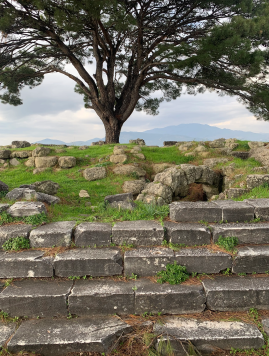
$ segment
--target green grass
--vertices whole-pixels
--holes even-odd
[[[174,264],[167,264],[166,266],[166,270],[158,272],[157,275],[158,279],[157,280],[158,283],[166,283],[166,282],[173,285],[178,284],[179,284],[185,281],[189,278],[189,274],[187,273],[186,268],[185,266],[177,265],[177,263],[175,260]]]
[[[186,157],[184,156],[185,152],[184,153],[180,153],[177,146],[173,146],[165,148],[143,147],[142,145],[142,151],[145,156],[147,161],[150,161],[154,163],[170,163],[180,165],[178,164],[183,164],[188,163],[193,160],[194,157]]]
[[[238,140],[235,142],[239,144],[239,146],[237,148],[232,151],[248,151],[250,150],[250,146],[249,148],[248,143],[250,141],[244,141]]]
[[[247,193],[242,195],[242,196],[232,199],[235,201],[242,201],[245,199],[254,199],[269,198],[269,185],[265,183],[265,184],[262,185],[258,187],[254,188]]]
[[[2,247],[4,251],[18,251],[24,249],[29,249],[30,247],[30,240],[24,237],[17,237],[15,238],[11,238],[4,243]]]
[[[219,240],[215,243],[219,246],[222,247],[228,251],[232,252],[238,244],[238,238],[233,236],[225,237],[220,236],[218,239]]]

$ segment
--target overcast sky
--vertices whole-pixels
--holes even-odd
[[[65,142],[84,141],[97,137],[102,138],[105,134],[102,123],[94,111],[84,108],[83,98],[74,92],[74,82],[61,74],[49,74],[38,88],[31,89],[24,89],[22,93],[23,105],[16,107],[0,104],[0,145],[10,144],[14,140],[25,140],[32,142],[48,138],[61,140]],[[221,97],[209,92],[195,96],[183,95],[177,100],[161,104],[159,116],[150,116],[143,113],[134,112],[123,127],[123,131],[141,131],[186,123],[199,123],[224,128],[261,133],[269,133],[269,122],[257,121],[247,109],[234,98],[228,97]]]

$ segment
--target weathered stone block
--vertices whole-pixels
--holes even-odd
[[[104,167],[94,167],[92,168],[88,168],[84,170],[83,175],[85,179],[89,181],[93,181],[103,179],[106,177],[106,168]]]
[[[29,147],[32,145],[27,141],[12,141],[11,145],[15,147],[11,147],[14,148],[22,148]]]
[[[263,319],[262,322],[263,327],[265,332],[266,332],[267,335],[269,335],[269,319]]]
[[[29,239],[30,239],[30,245],[35,248],[40,247],[64,246],[71,246],[72,233],[76,223],[75,221],[61,221],[58,222],[47,224],[39,227],[31,231]]]
[[[71,290],[73,282],[71,281],[56,281],[36,280],[15,281],[0,293],[0,309],[12,316],[26,316],[30,317],[43,316],[67,316],[67,304],[66,306],[67,297]]]
[[[155,334],[163,334],[162,342],[166,342],[168,339],[175,353],[175,355],[180,356],[186,355],[183,345],[187,351],[188,349],[190,341],[198,350],[204,354],[210,354],[218,349],[225,350],[231,350],[231,348],[240,349],[260,349],[264,344],[263,336],[256,326],[240,322],[214,321],[203,321],[192,319],[186,319],[178,317],[169,317],[164,319],[164,324],[158,323],[154,323],[154,330]]]
[[[72,156],[61,156],[63,157],[59,157],[58,162],[58,163],[60,167],[61,168],[65,169],[67,168],[71,168],[76,166],[76,158]]]
[[[233,265],[233,269],[232,269],[234,273],[250,273],[254,272],[259,273],[266,273],[269,269],[269,246],[248,246],[242,247],[237,249],[237,255],[234,260]]]
[[[35,160],[35,166],[38,168],[48,168],[56,166],[58,162],[58,157],[52,156],[48,156],[50,157],[36,157]]]
[[[122,194],[119,194],[106,196],[104,199],[106,201],[111,204],[111,203],[115,202],[124,201],[133,201],[133,194],[131,193],[126,193]]]
[[[220,200],[215,202],[222,210],[222,220],[226,222],[226,221],[231,222],[242,222],[249,221],[254,219],[254,208],[248,204],[244,202],[239,202],[231,200]]]
[[[213,242],[217,242],[220,236],[226,237],[233,236],[238,238],[238,243],[243,244],[247,243],[256,244],[269,243],[269,224],[263,223],[258,224],[252,223],[254,224],[228,224],[216,225],[212,226],[213,232]]]
[[[15,323],[11,324],[4,323],[0,322],[0,349],[15,332],[16,330],[16,325]]]
[[[69,309],[70,313],[82,316],[87,315],[113,315],[114,313],[121,314],[134,314],[135,304],[135,299],[133,287],[134,287],[134,282],[128,282],[108,280],[89,280],[87,281],[81,280],[76,282],[71,294],[69,297]]]
[[[0,249],[1,249],[3,244],[8,240],[11,238],[22,237],[28,237],[33,227],[31,225],[21,224],[14,224],[16,225],[11,225],[1,226],[0,229]]]
[[[17,253],[10,253],[0,252],[0,263],[1,267],[0,272],[0,278],[15,278],[38,277],[53,277],[53,258],[48,257],[44,258],[44,251],[24,251]]]
[[[214,202],[173,202],[170,206],[170,219],[174,221],[181,222],[198,222],[202,220],[209,222],[217,222],[222,220],[222,209]]]
[[[40,353],[47,356],[57,356],[64,355],[75,352],[83,352],[106,353],[111,351],[110,348],[114,346],[118,338],[132,331],[131,326],[116,318],[112,317],[99,317],[97,318],[75,318],[70,320],[62,319],[54,319],[30,320],[20,325],[15,335],[8,344],[8,348],[11,352],[15,353],[26,350],[32,352]]]
[[[181,223],[165,222],[164,224],[166,237],[170,243],[176,244],[195,245],[202,245],[211,243],[211,234],[210,229],[200,224],[189,224]]]
[[[109,276],[118,275],[122,274],[123,267],[122,266],[122,258],[119,249],[111,249],[105,248],[103,249],[77,249],[58,254],[54,260],[55,274],[60,277],[79,276],[84,276],[86,275],[95,277],[98,276]]]
[[[269,199],[247,199],[243,201],[254,207],[254,210],[255,218],[259,218],[262,220],[269,220]]]
[[[10,158],[11,152],[10,150],[0,150],[0,159],[6,159]]]
[[[154,283],[146,279],[136,281],[137,290],[135,292],[135,314],[141,314],[147,312],[169,314],[186,314],[202,312],[205,308],[205,295],[202,286],[192,285],[193,286],[183,285],[175,285]]]
[[[139,221],[128,221],[120,222],[116,223],[112,229],[112,242],[118,244],[116,245],[121,245],[125,243],[130,244],[146,246],[155,245],[161,245],[163,241],[164,237],[164,230],[162,226],[154,221],[137,220]]]
[[[43,213],[47,213],[45,205],[41,202],[17,202],[11,206],[7,211],[7,213],[14,217],[20,217],[37,215]]]
[[[166,248],[139,248],[141,249],[126,251],[124,257],[124,272],[125,276],[131,276],[133,272],[134,274],[140,277],[145,276],[153,276],[157,274],[160,270],[165,270],[167,263],[173,263],[175,259],[173,250]]]
[[[186,266],[188,274],[194,272],[200,273],[218,273],[223,270],[225,270],[232,267],[232,258],[229,254],[217,251],[213,251],[205,248],[200,248],[198,249],[183,249],[179,251],[175,252],[175,259],[179,265]]]
[[[16,200],[20,199],[24,197],[24,194],[25,188],[16,188],[12,190],[6,194],[5,198],[11,200]]]
[[[76,227],[74,235],[75,237],[75,242],[76,246],[81,247],[92,246],[90,247],[99,246],[106,246],[111,244],[112,226],[111,224],[107,223],[81,223]]]
[[[202,281],[205,290],[207,301],[207,306],[209,310],[226,311],[233,311],[248,310],[251,308],[266,310],[269,308],[269,277],[254,278],[248,277],[218,277],[213,280],[206,279]]]

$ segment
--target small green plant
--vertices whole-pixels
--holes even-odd
[[[238,238],[233,236],[225,237],[219,236],[218,240],[216,244],[221,247],[222,247],[228,251],[234,251],[236,245],[237,247],[238,243]]]
[[[167,264],[166,266],[166,270],[158,272],[157,275],[158,279],[157,280],[158,283],[164,283],[168,282],[168,283],[173,285],[175,284],[179,284],[185,281],[189,278],[189,274],[187,273],[186,268],[185,266],[177,265],[177,263],[175,260],[174,264]]]
[[[30,240],[24,237],[17,237],[15,238],[11,238],[5,242],[2,246],[2,248],[6,251],[18,251],[22,249],[29,249],[30,247]]]
[[[231,270],[232,269],[228,268],[226,270],[222,272],[224,276],[225,275],[228,275],[232,274]]]
[[[129,278],[130,279],[134,279],[135,280],[139,277],[133,273],[132,274]]]
[[[187,247],[187,245],[185,244],[176,244],[169,242],[168,243],[165,239],[162,243],[162,246],[170,248],[174,250],[179,250],[185,247]]]
[[[34,215],[25,217],[24,219],[25,223],[33,225],[39,225],[44,222],[48,222],[49,221],[47,215],[45,213],[41,213],[41,214]]]
[[[13,282],[13,278],[7,280],[6,281],[4,285],[6,287],[7,287]]]
[[[68,279],[73,280],[79,280],[80,278],[80,276],[69,276]]]
[[[246,276],[246,273],[242,272],[243,273],[238,273],[238,276]]]
[[[69,312],[67,318],[68,320],[69,318],[69,320],[73,318],[72,314]]]

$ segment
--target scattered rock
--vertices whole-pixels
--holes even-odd
[[[0,159],[9,159],[11,154],[11,151],[9,150],[0,150]]]
[[[168,186],[161,183],[154,182],[152,183],[148,183],[142,191],[141,194],[138,195],[137,199],[138,201],[142,201],[146,203],[155,203],[159,205],[168,204],[172,203],[172,197],[173,193],[172,189]]]
[[[207,152],[208,151],[205,146],[201,145],[199,145],[192,151],[198,153]]]
[[[33,174],[35,174],[33,175],[41,173],[47,170],[46,169],[46,168],[37,168],[33,170]]]
[[[141,193],[141,192],[144,188],[146,183],[145,182],[144,180],[135,180],[133,181],[125,181],[122,188],[124,193],[132,193],[133,195],[137,195]]]
[[[32,156],[35,157],[40,157],[49,156],[50,152],[51,154],[51,149],[47,147],[41,147],[43,146],[35,148],[32,152]]]
[[[59,166],[64,169],[68,168],[72,168],[72,167],[76,166],[76,158],[72,156],[62,156],[64,157],[59,157],[58,162]]]
[[[29,147],[32,145],[29,142],[25,141],[13,141],[11,145],[12,145],[12,148],[22,148]]]
[[[9,190],[9,189],[8,185],[1,181],[0,182],[0,192],[4,192],[4,191],[8,192]]]
[[[89,198],[90,196],[86,190],[80,190],[79,195],[80,198]]]
[[[205,159],[203,162],[203,164],[211,168],[220,163],[225,163],[229,161],[227,158],[211,158],[209,159]]]
[[[133,195],[130,193],[126,193],[124,194],[119,194],[106,196],[104,200],[111,204],[114,202],[127,201],[132,201],[133,199]]]
[[[93,181],[105,178],[106,176],[106,171],[105,167],[94,167],[92,168],[88,168],[84,170],[83,175],[85,179],[89,181]]]
[[[135,140],[129,140],[129,143],[132,144],[136,144],[141,146],[142,144],[144,146],[145,145],[145,141],[143,139],[139,139],[139,138]]]
[[[37,192],[45,193],[46,194],[53,195],[57,194],[57,192],[59,188],[60,187],[58,183],[48,180],[44,181],[38,181],[32,184]]]
[[[232,150],[238,147],[240,145],[237,143],[232,143],[234,142],[227,143],[227,140],[225,146],[226,147],[230,150]]]
[[[138,153],[142,151],[140,147],[138,146],[134,146],[132,150],[131,149],[130,153]]]
[[[50,157],[36,157],[35,160],[35,166],[38,168],[48,168],[56,166],[58,162],[58,157],[52,156]]]
[[[225,147],[225,141],[227,141],[223,138],[222,138],[209,142],[209,147],[212,148],[221,148]]]
[[[235,163],[231,163],[231,164],[222,168],[222,171],[225,176],[229,176],[233,174],[235,169]]]
[[[7,162],[5,160],[1,159],[0,160],[0,164],[5,164]]]
[[[127,155],[123,154],[117,154],[115,155],[116,154],[110,156],[110,162],[115,163],[122,163],[126,162],[128,158]],[[117,152],[119,152],[118,150]]]
[[[43,213],[47,213],[45,205],[41,202],[17,202],[11,206],[7,211],[7,213],[14,217],[19,217],[30,216],[39,214]]]
[[[268,169],[265,167],[255,167],[254,166],[253,171],[259,173],[264,173],[264,174],[268,172]]]
[[[249,152],[243,151],[233,151],[235,152],[231,152],[231,155],[234,157],[242,159],[248,159],[249,157]]]
[[[160,173],[167,169],[167,168],[174,167],[175,165],[168,163],[160,163],[158,164],[154,164],[152,165],[153,173],[156,174]]]
[[[84,146],[80,146],[79,149],[80,150],[85,150],[89,148],[89,146],[85,145]]]
[[[254,148],[264,147],[264,143],[262,142],[255,141],[251,141],[247,143],[249,144],[247,145],[251,148],[249,149],[256,149]]]
[[[9,162],[9,164],[13,166],[17,166],[21,164],[20,163],[16,158],[12,158]]]
[[[240,196],[249,192],[249,189],[237,188],[231,188],[225,191],[226,194],[228,199],[231,199],[240,197]]]
[[[265,184],[265,183],[269,184],[269,174],[265,174],[267,175],[248,175],[247,178],[247,188],[252,189],[261,185]]]
[[[30,157],[25,163],[24,161],[25,166],[30,167],[34,167],[35,165],[35,158],[34,157]]]
[[[115,201],[110,204],[111,207],[116,208],[120,210],[135,210],[133,209],[137,206],[132,202],[126,201]]]
[[[11,153],[10,158],[27,158],[32,156],[32,151],[15,151]]]
[[[135,155],[134,153],[134,156],[142,160],[145,160],[145,158],[144,154],[140,153],[136,153]]]
[[[55,149],[55,153],[62,153],[67,152],[66,149]]]
[[[185,143],[184,143],[178,146],[178,149],[181,151],[188,151],[192,147],[194,143],[192,142],[187,142]]]
[[[229,147],[225,147],[223,148],[217,148],[214,150],[220,154],[225,155],[231,155],[232,151]]]

